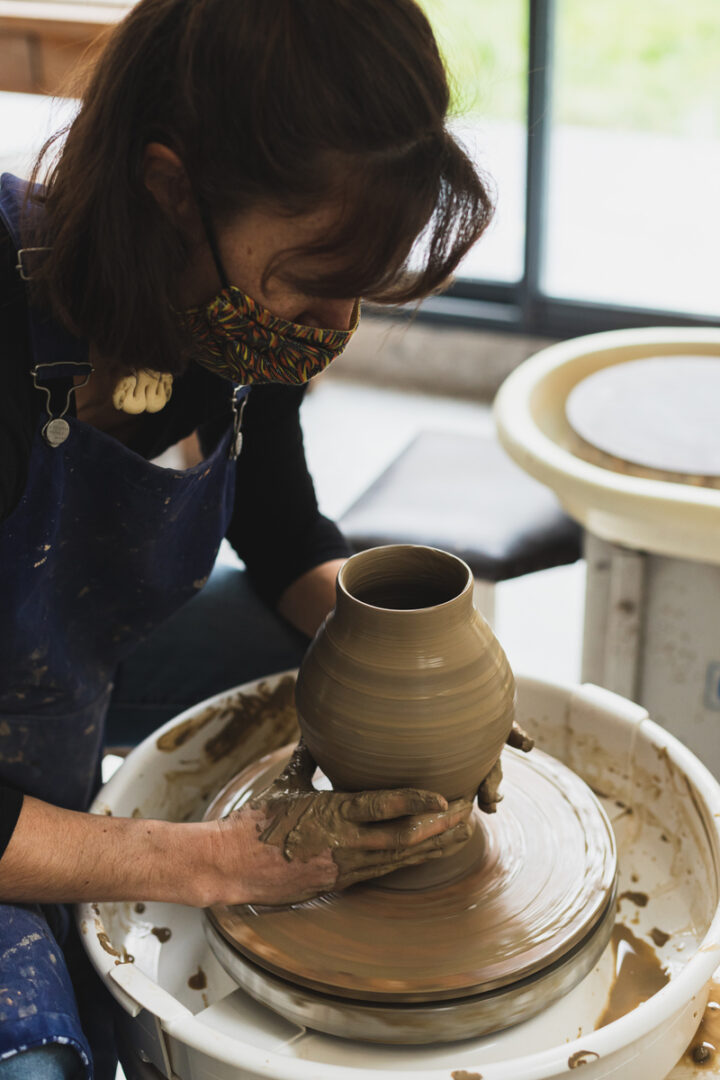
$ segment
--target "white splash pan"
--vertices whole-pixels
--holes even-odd
[[[645,941],[654,926],[671,935],[658,954],[672,977],[668,985],[624,1017],[596,1031],[612,980],[612,958],[609,947],[594,970],[568,996],[531,1020],[491,1037],[426,1047],[394,1047],[345,1041],[298,1028],[256,1003],[233,984],[212,955],[203,934],[200,910],[152,902],[139,915],[130,902],[78,906],[78,920],[90,958],[125,1012],[124,1037],[133,1058],[152,1063],[162,1076],[184,1080],[341,1080],[417,1078],[428,1080],[548,1080],[569,1075],[573,1056],[584,1050],[582,1080],[611,1077],[615,1080],[682,1080],[699,1074],[689,1066],[675,1065],[695,1032],[706,1003],[709,982],[720,960],[720,786],[695,756],[649,718],[644,709],[592,685],[577,687],[519,678],[519,721],[534,734],[539,746],[570,766],[602,795],[617,835],[621,889],[647,892],[650,900],[644,909],[622,900],[618,917]],[[271,718],[218,763],[209,765],[203,747],[231,718],[233,696],[255,694],[260,684],[251,683],[200,704],[161,728],[161,733],[204,712],[204,726],[172,753],[157,748],[157,732],[134,750],[94,801],[93,812],[174,820],[199,819],[214,791],[241,766],[278,744],[278,731]],[[201,968],[207,977],[207,988],[195,991],[187,982]],[[169,927],[172,937],[163,945],[151,932],[154,927]],[[135,962],[121,962],[107,951],[108,941],[118,954],[131,953]],[[265,680],[270,689],[291,672]],[[702,1076],[720,1076],[705,1068]]]
[[[505,380],[495,400],[494,416],[500,442],[524,470],[554,490],[570,515],[602,539],[652,553],[720,564],[720,490],[622,474],[582,460],[573,450],[577,441],[565,414],[566,401],[573,388],[586,377],[605,367],[643,358],[672,355],[720,356],[720,328],[651,327],[607,332],[578,337],[549,346],[525,361]]]

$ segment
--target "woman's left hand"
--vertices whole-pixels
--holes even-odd
[[[496,812],[498,802],[502,800],[502,796],[498,791],[503,778],[501,758],[499,757],[480,786],[477,793],[478,807],[487,814]],[[534,746],[534,741],[515,720],[506,740],[507,744],[528,753]]]

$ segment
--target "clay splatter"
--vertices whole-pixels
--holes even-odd
[[[165,943],[171,938],[172,934],[170,928],[166,927],[153,927],[151,932],[161,943]]]
[[[464,1070],[456,1070],[451,1073],[452,1080],[483,1080],[482,1074],[475,1072],[471,1072]]]
[[[625,899],[630,901],[639,907],[643,907],[647,906],[649,897],[644,892],[628,891],[624,891],[618,898],[618,903]]]
[[[211,762],[218,762],[234,750],[239,742],[246,740],[250,731],[261,726],[271,716],[276,717],[276,723],[279,728],[293,730],[297,723],[295,704],[295,678],[289,675],[278,683],[274,690],[270,690],[265,683],[260,685],[256,694],[239,696],[230,711],[231,715],[222,729],[205,743],[204,752]]]
[[[122,946],[121,951],[117,950],[113,945],[108,937],[107,933],[101,931],[97,933],[98,942],[107,953],[118,958],[115,962],[116,964],[125,963],[134,963],[134,957],[126,951],[125,946]]]
[[[599,1059],[599,1055],[597,1052],[585,1050],[581,1050],[568,1057],[568,1065],[570,1069],[574,1069],[582,1065],[588,1064],[595,1060]]]
[[[683,1056],[682,1062],[705,1068],[714,1067],[718,1062],[720,1046],[720,983],[712,982],[707,1005],[699,1027],[690,1045]]]
[[[199,965],[197,972],[188,979],[188,985],[191,989],[199,991],[207,988],[207,978],[202,968]]]
[[[191,717],[184,721],[174,726],[168,731],[159,736],[155,743],[158,749],[167,752],[171,752],[182,746],[198,732],[204,728],[217,714],[217,709],[209,707],[196,716]]]
[[[135,913],[141,914],[145,912],[145,904],[141,902],[137,902],[134,906]]]
[[[206,758],[213,763],[219,762],[237,748],[238,744],[247,740],[249,733],[260,727],[273,717],[279,732],[278,744],[289,740],[297,732],[297,720],[294,701],[295,689],[295,680],[293,676],[285,676],[272,691],[265,683],[261,683],[256,693],[248,695],[240,694],[225,700],[220,705],[209,707],[196,716],[191,717],[159,736],[156,742],[157,748],[168,753],[177,750],[215,719],[227,716],[227,720],[217,734],[208,739],[203,748]]]
[[[670,938],[669,934],[655,927],[650,931],[650,935],[655,945],[660,948],[664,946]]]

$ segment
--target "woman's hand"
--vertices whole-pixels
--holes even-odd
[[[477,791],[478,806],[485,813],[496,813],[498,803],[504,797],[498,792],[503,777],[501,761],[499,757]],[[506,740],[507,744],[528,753],[534,746],[534,739],[523,730],[518,723],[514,720],[511,731]]]
[[[343,889],[357,882],[453,853],[461,848],[471,834],[468,821],[472,804],[463,799],[449,805],[442,796],[426,791],[405,789],[351,793],[315,790],[311,784],[316,764],[301,740],[284,772],[273,784],[238,811],[215,823],[219,829],[217,866],[221,874],[219,903],[251,903],[278,905],[302,901],[325,892]]]

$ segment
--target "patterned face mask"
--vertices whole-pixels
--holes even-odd
[[[194,360],[224,378],[244,385],[269,382],[291,384],[303,384],[323,370],[342,353],[360,322],[360,300],[355,301],[350,330],[322,329],[296,323],[280,318],[258,303],[236,286],[229,284],[219,253],[214,231],[208,214],[202,214],[208,239],[223,287],[222,291],[206,304],[181,311],[180,318],[196,349]]]

